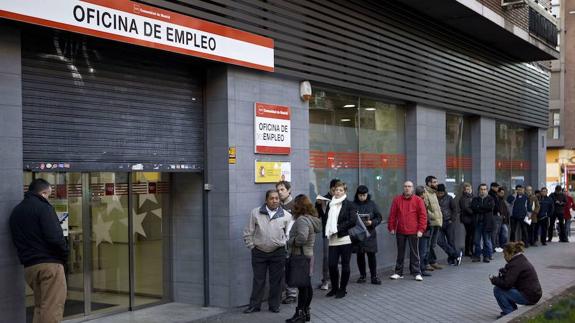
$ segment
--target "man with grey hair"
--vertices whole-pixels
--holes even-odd
[[[397,247],[398,248],[395,273],[389,277],[394,280],[403,278],[403,264],[404,260],[406,243],[409,243],[410,251],[410,274],[414,276],[416,281],[422,281],[418,245],[418,239],[423,236],[427,226],[427,217],[426,208],[423,200],[414,194],[414,184],[410,181],[406,181],[403,186],[403,194],[396,196],[393,201],[391,207],[388,225],[388,230],[392,235],[396,235]]]

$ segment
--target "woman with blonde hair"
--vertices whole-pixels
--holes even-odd
[[[533,305],[537,303],[542,296],[542,289],[536,271],[532,265],[524,255],[525,246],[523,242],[510,242],[504,246],[503,254],[507,264],[499,270],[499,275],[489,277],[494,286],[494,295],[501,309],[501,317],[506,315],[517,309],[517,304],[524,305]]]

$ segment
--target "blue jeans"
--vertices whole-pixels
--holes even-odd
[[[428,260],[428,264],[435,264],[437,261],[437,257],[434,249],[435,249],[436,245],[437,247],[438,239],[441,227],[437,226],[432,226],[431,229],[431,236],[429,241],[428,254],[427,256]]]
[[[475,224],[475,229],[474,242],[475,246],[474,255],[475,258],[479,258],[482,253],[484,258],[490,258],[492,254],[491,232],[484,231],[485,226],[486,225],[482,222]],[[481,244],[483,240],[483,245]]]
[[[422,237],[420,238],[419,239],[419,244],[420,260],[420,264],[421,272],[425,272],[425,269],[428,264],[429,246],[430,237]]]
[[[509,229],[507,224],[501,224],[499,235],[499,243],[501,248],[503,248],[507,243],[509,239]]]
[[[495,286],[493,291],[498,304],[502,310],[501,314],[506,315],[516,310],[517,310],[517,304],[524,305],[528,304],[525,298],[517,289],[513,288],[509,289],[510,290],[505,290],[499,287]]]

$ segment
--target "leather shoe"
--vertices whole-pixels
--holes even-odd
[[[274,313],[278,313],[280,312],[280,308],[278,307],[272,307],[274,308],[269,308],[269,311]]]
[[[248,314],[256,312],[260,312],[260,308],[252,307],[248,307],[247,309],[243,311],[243,313]]]

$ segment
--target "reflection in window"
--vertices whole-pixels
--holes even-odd
[[[446,178],[445,182],[448,192],[459,195],[460,191],[460,185],[466,182],[471,182],[472,170],[471,141],[471,130],[469,120],[463,116],[447,114],[446,119]]]
[[[368,186],[374,200],[384,212],[388,209],[393,196],[401,192],[402,183],[405,179],[405,110],[397,106],[366,98],[341,94],[334,92],[320,90],[314,92],[310,105],[310,156],[311,174],[310,193],[314,196],[319,193],[324,194],[328,191],[329,181],[334,177],[346,182],[348,186],[348,198],[352,199],[356,188],[360,183]]]
[[[527,129],[512,124],[504,123],[497,123],[496,128],[496,181],[509,189],[513,188],[517,185],[524,185],[530,166],[527,143]]]

